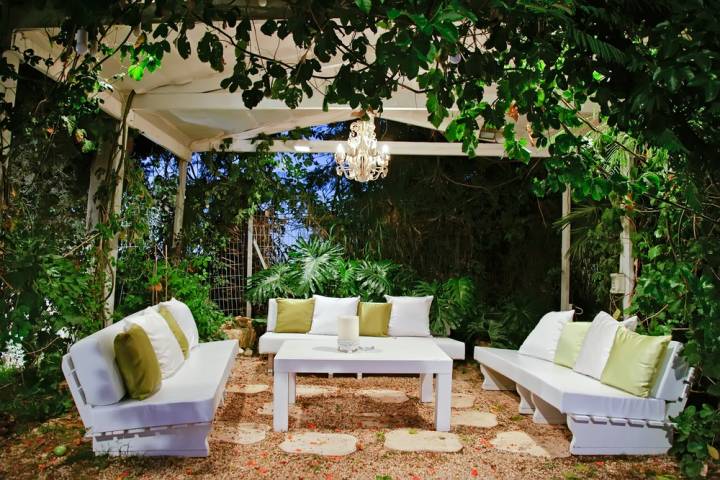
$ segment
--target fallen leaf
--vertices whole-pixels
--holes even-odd
[[[476,467],[472,467],[470,471],[470,475],[473,477],[477,477],[479,475],[478,471]]]
[[[356,448],[361,451],[364,450],[364,444],[362,442],[358,441],[356,444]]]

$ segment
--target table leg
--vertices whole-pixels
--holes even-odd
[[[452,374],[438,374],[436,377],[435,402],[435,422],[436,430],[446,432],[450,430],[451,410],[451,396]]]
[[[288,378],[288,398],[289,404],[295,404],[296,400],[296,373],[289,373]]]
[[[420,401],[424,403],[432,402],[433,390],[433,374],[420,374]]]
[[[288,413],[289,407],[288,403],[289,397],[289,374],[274,372],[273,399],[273,425],[274,431],[288,431]]]

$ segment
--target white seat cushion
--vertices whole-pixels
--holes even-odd
[[[192,313],[188,306],[184,303],[174,298],[173,297],[170,301],[162,302],[159,305],[166,307],[183,331],[188,341],[190,350],[199,344],[199,332]]]
[[[200,343],[191,353],[178,372],[170,378],[163,381],[161,388],[157,393],[142,401],[129,399],[113,405],[98,406],[91,409],[92,429],[94,433],[189,423],[210,422],[221,399],[227,379],[231,371],[238,348],[238,342],[234,340]]]
[[[277,302],[275,298],[273,298],[268,301],[267,326],[267,331],[272,332],[275,330],[277,321]]]
[[[661,399],[637,397],[631,394],[603,384],[597,380],[551,362],[523,355],[514,350],[499,349],[484,347],[475,347],[475,359],[483,365],[497,372],[529,390],[564,413],[664,421],[666,414],[665,402]]]
[[[86,402],[91,405],[109,405],[118,402],[125,396],[126,392],[122,378],[115,362],[114,345],[114,339],[117,334],[123,332],[125,328],[125,321],[120,321],[90,335],[80,340],[70,347],[69,353],[75,368],[75,372],[82,387]]]
[[[306,340],[336,338],[334,336],[305,334],[299,333],[285,333],[267,332],[259,338],[259,346],[258,350],[260,354],[274,354],[278,352],[284,341],[289,340]],[[465,358],[465,346],[462,342],[452,339],[444,337],[428,337],[428,341],[434,341],[450,358],[461,360]],[[379,344],[385,342],[392,342],[395,337],[369,337],[361,336],[361,342],[365,341],[371,344]]]
[[[156,308],[150,307],[143,311],[143,315],[133,315],[125,319],[126,328],[133,324],[140,326],[146,332],[157,358],[162,376],[163,380],[171,377],[179,370],[185,360],[180,346],[176,338],[169,327],[166,321],[158,312]]]
[[[554,360],[555,355],[560,337],[564,328],[567,323],[572,321],[574,314],[574,310],[556,311],[546,313],[537,324],[527,337],[519,349],[519,353],[550,361]]]
[[[351,297],[343,298],[327,297],[319,295],[313,295],[314,303],[314,308],[311,328],[308,333],[315,335],[337,335],[338,316],[356,316],[357,314],[360,297]]]
[[[396,337],[430,337],[430,311],[434,296],[415,297],[395,296],[385,295],[386,301],[392,305],[388,329],[388,335]]]

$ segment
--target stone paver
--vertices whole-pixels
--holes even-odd
[[[356,394],[368,397],[373,400],[385,403],[402,403],[410,399],[404,392],[395,390],[383,389],[361,389],[356,392]]]
[[[333,387],[312,385],[296,385],[296,396],[311,397],[326,395],[332,395],[336,394],[338,390],[337,387]]]
[[[498,450],[529,455],[538,457],[553,458],[567,457],[570,456],[568,442],[563,439],[546,439],[541,443],[536,440],[526,433],[521,431],[511,431],[498,433],[491,443]]]
[[[255,394],[267,391],[269,390],[269,386],[265,384],[248,384],[246,385],[229,385],[226,389],[227,392],[235,393],[248,394]]]
[[[451,422],[452,426],[466,426],[482,428],[492,428],[498,425],[497,418],[495,414],[487,412],[483,412],[475,410],[463,410],[452,413]]]
[[[213,431],[211,437],[214,440],[245,445],[257,443],[266,438],[266,434],[270,429],[269,425],[252,423],[244,423],[224,422],[220,421],[213,424]]]
[[[403,429],[394,430],[385,434],[385,448],[392,450],[408,452],[419,452],[423,451],[436,452],[443,452],[447,453],[460,451],[463,447],[458,436],[452,433],[403,428]]]
[[[451,404],[452,408],[461,409],[465,409],[470,408],[474,405],[475,399],[475,395],[471,394],[457,393],[452,394]]]
[[[289,417],[297,419],[301,419],[304,414],[303,408],[296,404],[294,404],[289,406]],[[272,402],[268,402],[263,404],[261,408],[257,409],[257,414],[265,416],[273,416],[273,406]]]
[[[329,456],[343,456],[348,455],[356,451],[357,445],[357,438],[351,435],[334,433],[306,432],[308,433],[294,433],[286,435],[286,440],[279,445],[280,449],[288,453],[297,454],[307,454]]]

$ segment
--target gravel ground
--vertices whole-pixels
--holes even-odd
[[[391,429],[405,427],[431,430],[433,426],[433,406],[418,403],[418,378],[371,376],[359,380],[353,377],[300,376],[298,385],[338,386],[338,394],[315,397],[298,397],[297,402],[303,413],[290,418],[290,434],[303,431],[336,432],[354,435],[358,440],[358,451],[345,457],[327,457],[283,453],[278,447],[288,434],[269,432],[263,441],[247,446],[210,439],[210,457],[198,459],[166,458],[119,458],[93,457],[89,442],[82,439],[82,425],[75,413],[44,423],[26,434],[0,440],[0,478],[119,479],[141,478],[146,479],[208,478],[218,479],[368,479],[372,480],[425,479],[610,479],[651,478],[666,479],[678,476],[676,464],[671,457],[585,457],[543,458],[496,450],[490,442],[500,432],[522,430],[540,443],[552,446],[567,445],[571,437],[566,427],[535,425],[529,417],[517,415],[518,396],[508,392],[486,392],[481,389],[481,374],[474,363],[456,365],[452,391],[476,395],[474,409],[497,414],[498,426],[491,428],[454,427],[452,431],[460,437],[464,449],[457,453],[404,453],[384,449],[384,434]],[[272,417],[258,414],[264,404],[272,401],[272,391],[251,394],[229,393],[216,418],[224,422],[249,422],[272,425]],[[239,357],[229,383],[240,386],[246,384],[273,384],[264,362],[256,357]],[[352,393],[361,389],[392,389],[404,392],[411,398],[403,403],[383,403]],[[67,455],[55,457],[51,450],[61,444],[67,446]]]

